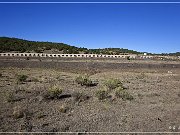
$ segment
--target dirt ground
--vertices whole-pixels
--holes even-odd
[[[110,60],[104,61],[97,60],[81,61],[72,61],[30,60],[0,59],[0,131],[3,132],[85,132],[167,132],[180,132],[180,61],[173,62],[149,61],[117,61],[109,62]],[[99,100],[96,95],[96,92],[104,87],[105,81],[113,78],[121,80],[123,86],[127,92],[133,96],[133,100],[124,100],[111,94],[107,99]],[[98,86],[82,86],[76,83],[75,80],[80,74],[85,74],[85,73],[89,75],[91,80],[94,80],[98,82]],[[60,98],[50,99],[46,99],[44,95],[50,87],[55,85],[63,89]],[[23,83],[17,83],[17,75],[26,75],[28,78]],[[77,97],[77,93],[81,93],[81,97]]]

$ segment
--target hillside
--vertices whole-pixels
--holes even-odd
[[[31,52],[33,51],[38,53],[42,53],[46,50],[50,50],[52,49],[60,51],[63,53],[78,53],[79,51],[83,51],[87,49],[82,48],[78,48],[74,46],[72,46],[62,43],[43,42],[30,41],[16,38],[0,37],[0,52],[9,52],[13,51],[18,52]]]
[[[74,54],[82,53],[89,54],[106,54],[110,55],[129,54],[142,54],[145,52],[139,52],[137,51],[120,48],[112,48],[94,49],[90,49],[78,47],[73,46],[63,43],[48,42],[30,41],[22,39],[5,37],[0,37],[0,52],[21,52],[19,53],[27,52],[46,53],[55,53]],[[180,53],[180,52],[175,52],[177,53],[155,54],[156,55],[165,55],[178,56]],[[149,52],[148,54],[150,54]],[[152,53],[151,55],[153,55]]]
[[[0,37],[0,52],[22,52],[20,53],[26,52],[30,52],[43,53],[48,51],[51,52],[74,54],[82,53],[91,54],[89,53],[98,54],[120,54],[125,53],[137,54],[141,53],[136,51],[120,48],[113,48],[97,49],[93,49],[81,48],[69,45],[63,43],[45,42],[30,41],[16,38],[2,37]]]

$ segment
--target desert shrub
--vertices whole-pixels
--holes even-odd
[[[9,102],[13,102],[15,98],[15,96],[13,92],[7,92],[5,96],[6,97],[6,101]]]
[[[13,109],[13,116],[15,119],[22,118],[24,115],[24,110],[19,106],[15,106]]]
[[[143,95],[139,93],[137,95],[141,100],[143,97]]]
[[[118,87],[122,87],[123,89],[123,86],[120,80],[118,79],[108,79],[110,80],[106,80],[104,84],[108,89],[108,90],[112,90]]]
[[[23,87],[20,85],[15,84],[14,88],[14,92],[17,93],[21,91],[25,91],[25,87]]]
[[[42,112],[38,112],[37,114],[37,118],[40,119],[45,117],[47,115]]]
[[[5,97],[7,102],[14,102],[16,99],[15,94],[12,92],[7,92],[6,94],[5,92]]]
[[[121,96],[121,92],[124,90],[123,87],[117,87],[115,90],[115,96],[120,97]]]
[[[117,92],[115,93],[117,97],[119,97],[123,99],[124,100],[133,100],[134,99],[132,95],[130,95],[127,91],[123,90],[117,90],[119,91],[115,91]]]
[[[68,107],[69,106],[64,105],[60,106],[59,111],[62,113],[66,113],[68,111]]]
[[[14,102],[22,100],[24,98],[18,97],[14,94],[16,93],[10,92],[6,92],[5,95],[6,101],[9,102]]]
[[[78,76],[75,80],[77,83],[82,85],[82,86],[86,84],[90,84],[91,82],[91,81],[87,75],[83,75],[85,76]]]
[[[59,81],[61,81],[65,79],[61,76],[59,75],[55,78]]]
[[[101,90],[96,91],[96,97],[100,100],[106,99],[108,96],[108,91],[103,89],[99,89]]]
[[[45,92],[44,98],[49,99],[51,99],[58,98],[62,92],[62,89],[55,85],[51,87],[50,87],[46,93]]]
[[[34,82],[38,82],[40,81],[36,78],[32,78],[31,81]]]
[[[127,60],[131,60],[130,55],[129,57],[128,55]]]
[[[141,73],[135,78],[140,79],[145,79],[146,75],[144,72]]]
[[[148,96],[152,97],[156,96],[160,96],[160,94],[156,93],[152,93]]]
[[[28,77],[27,75],[17,75],[17,83],[21,83],[26,81]]]
[[[88,75],[84,75],[82,76],[78,76],[75,80],[76,82],[82,86],[85,86],[83,85],[88,86],[95,86],[99,83],[98,82],[94,82],[90,79]]]
[[[53,97],[58,97],[62,92],[62,88],[61,90],[58,86],[54,85],[55,86],[50,87],[48,91],[49,94]]]
[[[82,92],[74,92],[72,95],[72,96],[76,102],[82,102],[89,99],[89,96],[85,94]]]

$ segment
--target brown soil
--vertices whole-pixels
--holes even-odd
[[[180,67],[179,61],[144,61],[109,60],[91,59],[86,60],[80,59],[48,59],[32,59],[28,60],[24,59],[16,59],[8,58],[8,59],[0,58],[0,72],[3,76],[0,76],[0,132],[86,132],[180,132]],[[95,93],[104,86],[104,82],[111,78],[116,78],[120,79],[126,89],[125,90],[135,98],[132,100],[123,100],[111,94],[111,96],[104,100],[98,100]],[[74,81],[76,77],[84,73],[89,74],[91,79],[99,82],[97,86],[88,87],[79,85]],[[53,84],[60,87],[63,91],[60,97],[56,99],[48,99],[44,98],[44,95]],[[17,83],[17,75],[21,75],[23,74],[28,76],[26,81],[22,83]],[[83,96],[77,100],[74,96],[77,92],[81,93]],[[175,128],[170,128],[175,126]]]

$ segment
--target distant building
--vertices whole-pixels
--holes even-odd
[[[144,53],[144,55],[147,55],[147,53]]]

